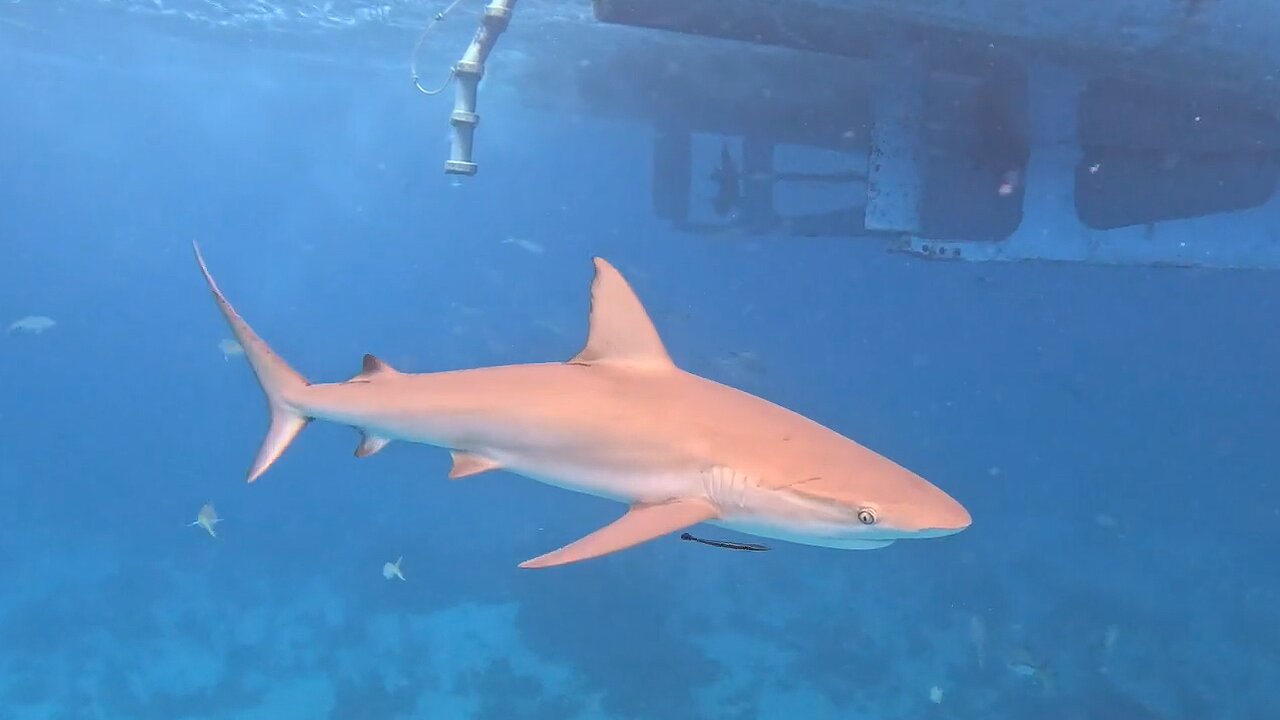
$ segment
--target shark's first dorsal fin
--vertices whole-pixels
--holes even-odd
[[[591,302],[587,346],[569,362],[576,364],[618,363],[649,369],[665,369],[674,367],[658,333],[641,302],[623,276],[607,261],[598,257],[594,259],[595,275],[591,287]]]
[[[363,357],[361,372],[351,378],[351,381],[368,380],[377,375],[385,373],[398,373],[397,370],[384,361],[371,354],[365,354]]]

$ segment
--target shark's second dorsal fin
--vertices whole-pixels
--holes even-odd
[[[384,361],[371,354],[365,354],[363,357],[361,372],[354,376],[347,382],[367,381],[373,377],[385,373],[398,373],[398,371]]]
[[[591,287],[591,301],[587,344],[570,362],[574,364],[588,364],[615,363],[650,369],[675,368],[658,333],[641,302],[623,276],[606,260],[594,257],[595,275]]]

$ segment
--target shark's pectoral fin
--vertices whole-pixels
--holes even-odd
[[[492,470],[500,469],[500,464],[496,461],[474,454],[462,451],[455,450],[451,452],[453,464],[448,476],[452,480],[460,479]]]
[[[701,498],[687,498],[659,504],[635,505],[622,517],[610,524],[564,547],[520,564],[520,568],[546,568],[593,558],[619,551],[714,518],[719,514],[711,503]]]
[[[370,434],[366,432],[362,435],[362,439],[355,452],[355,456],[359,458],[364,458],[373,455],[381,450],[389,444],[391,439]]]

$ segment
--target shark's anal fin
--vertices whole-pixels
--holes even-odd
[[[452,480],[460,479],[501,468],[499,463],[479,455],[459,450],[451,451],[453,465],[447,477]]]
[[[389,444],[391,439],[374,435],[364,431],[362,439],[355,452],[356,458],[364,458],[373,455],[381,450]]]
[[[594,258],[595,276],[592,283],[588,335],[585,347],[570,362],[574,364],[619,364],[648,369],[675,368],[658,333],[640,300],[623,276],[603,258]]]
[[[717,517],[717,509],[708,501],[701,498],[687,498],[659,504],[635,505],[622,517],[610,524],[562,548],[521,563],[520,568],[546,568],[585,560],[616,552]]]

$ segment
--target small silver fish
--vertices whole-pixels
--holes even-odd
[[[8,332],[12,333],[16,331],[20,331],[38,335],[51,328],[56,325],[56,321],[49,317],[40,315],[27,316],[15,321],[8,326]]]
[[[217,537],[215,529],[216,524],[221,522],[212,503],[205,503],[197,514],[197,519],[193,522],[188,524],[188,527],[199,526],[203,528],[213,537]]]
[[[224,360],[228,360],[234,356],[240,356],[244,354],[244,349],[236,340],[225,338],[219,341],[218,346],[224,356]]]
[[[405,578],[402,572],[400,566],[404,556],[400,556],[394,563],[390,562],[385,563],[382,571],[385,579],[390,580],[396,577],[404,582]]]
[[[1034,656],[1024,647],[1019,647],[1010,652],[1006,660],[1006,666],[1014,675],[1029,678],[1041,687],[1044,692],[1050,692],[1053,688],[1053,671],[1047,662]]]
[[[502,242],[505,244],[513,244],[529,253],[541,255],[545,253],[545,248],[539,243],[525,238],[509,237]]]

